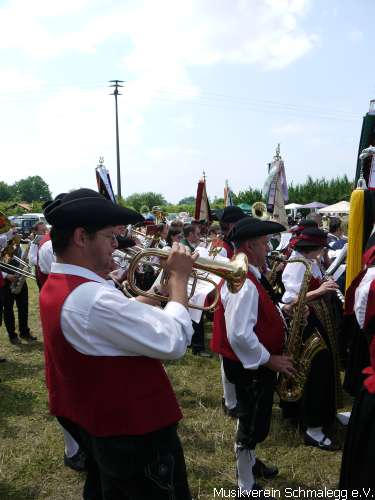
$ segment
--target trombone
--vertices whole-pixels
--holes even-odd
[[[8,271],[12,274],[17,274],[36,280],[36,278],[34,274],[26,269],[20,269],[19,267],[3,262],[0,261],[0,272],[3,271],[7,272]],[[25,262],[24,264],[28,266]]]
[[[213,303],[209,306],[199,306],[189,303],[187,307],[206,311],[214,310],[219,300],[219,290],[217,284],[212,280],[206,276],[198,275],[198,271],[202,271],[214,274],[224,279],[227,283],[229,291],[236,294],[242,287],[246,280],[248,269],[248,261],[245,254],[239,253],[231,262],[213,260],[213,259],[199,257],[193,264],[193,269],[191,275],[193,281],[189,299],[191,298],[195,291],[198,280],[208,282],[214,286],[215,296]],[[139,251],[130,261],[127,273],[127,279],[122,288],[125,294],[129,294],[129,289],[133,294],[143,296],[162,301],[168,301],[168,297],[157,293],[143,290],[136,285],[136,279],[135,274],[138,264],[144,259],[150,257],[156,257],[162,259],[168,258],[170,251],[169,249],[157,249],[153,248]],[[164,285],[168,279],[163,271],[161,281]]]

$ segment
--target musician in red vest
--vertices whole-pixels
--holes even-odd
[[[291,359],[283,354],[285,331],[284,322],[281,311],[272,300],[270,286],[261,273],[268,250],[268,235],[283,231],[284,227],[280,224],[251,217],[245,217],[238,222],[232,232],[230,239],[234,244],[236,251],[245,253],[249,261],[249,270],[246,282],[240,291],[234,294],[229,291],[225,281],[220,285],[220,302],[214,316],[213,338],[211,346],[213,351],[222,355],[225,373],[229,381],[234,384],[239,405],[239,415],[235,447],[236,453],[238,488],[248,492],[261,489],[255,482],[255,476],[274,477],[278,472],[277,467],[268,467],[260,461],[255,459],[255,446],[267,437],[270,425],[274,390],[277,371],[292,376],[296,373]],[[286,312],[290,312],[293,306],[286,306]]]
[[[50,411],[75,438],[87,455],[87,476],[84,488],[84,499],[122,500],[130,498],[134,500],[191,500],[183,452],[177,433],[177,425],[182,415],[173,390],[160,360],[178,359],[185,353],[193,332],[187,308],[187,283],[193,261],[190,251],[178,243],[174,243],[166,264],[169,275],[168,288],[170,300],[165,308],[153,307],[160,304],[149,298],[128,299],[106,279],[113,266],[112,254],[117,246],[115,226],[121,224],[135,224],[143,219],[138,213],[112,203],[96,192],[89,189],[79,189],[50,204],[44,211],[47,221],[52,225],[51,240],[57,260],[40,294],[40,308],[45,347],[46,373]]]
[[[231,259],[234,253],[234,246],[232,242],[228,239],[228,236],[237,222],[246,216],[246,215],[240,207],[234,206],[229,206],[224,208],[220,218],[220,225],[221,231],[223,235],[223,240],[218,240],[215,244],[222,247],[219,255]]]
[[[336,409],[341,406],[342,400],[338,350],[337,327],[332,307],[331,300],[338,300],[335,293],[338,288],[337,283],[331,279],[325,280],[320,264],[320,257],[327,245],[327,233],[315,227],[311,227],[303,230],[296,238],[290,260],[297,258],[306,260],[311,264],[312,270],[305,299],[310,309],[310,313],[307,324],[303,332],[303,340],[307,341],[314,332],[318,330],[324,341],[326,347],[313,357],[301,400],[295,403],[282,403],[283,415],[288,418],[299,420],[305,430],[304,441],[306,445],[317,447],[326,451],[336,451],[338,447],[327,434],[327,430],[331,427],[336,416]],[[282,298],[283,303],[289,303],[297,299],[305,276],[306,268],[302,262],[287,263],[282,275],[282,279],[285,291]]]
[[[368,346],[370,360],[369,366],[362,371],[365,378],[362,387],[355,400],[349,423],[342,460],[339,489],[364,491],[375,488],[374,434],[375,430],[375,320],[375,252],[374,237],[367,248],[364,258],[367,268],[357,288],[355,295],[354,311],[363,336]]]

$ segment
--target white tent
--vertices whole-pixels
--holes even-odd
[[[317,211],[321,214],[349,214],[350,204],[348,201],[341,201],[337,203],[323,208]]]
[[[298,209],[302,207],[303,207],[303,205],[294,203],[289,203],[291,204],[285,205],[285,209],[288,210],[293,210]]]

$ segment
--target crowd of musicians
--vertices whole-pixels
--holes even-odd
[[[11,344],[38,341],[28,326],[28,286],[16,268],[34,270],[40,294],[40,314],[44,341],[46,380],[51,414],[57,417],[65,441],[64,463],[73,469],[86,471],[83,499],[88,500],[191,499],[188,474],[176,426],[183,416],[162,362],[181,358],[190,346],[194,355],[206,358],[219,355],[225,415],[238,419],[234,438],[238,493],[265,495],[262,486],[278,474],[277,465],[264,464],[258,456],[259,445],[269,436],[273,405],[279,404],[286,425],[301,429],[303,444],[321,449],[321,453],[339,450],[340,446],[332,432],[344,399],[340,374],[346,370],[346,387],[357,388],[349,392],[356,397],[343,457],[340,488],[375,487],[373,440],[374,433],[375,353],[372,337],[375,319],[375,277],[372,266],[375,255],[370,245],[365,268],[355,295],[354,308],[359,331],[363,332],[361,356],[354,347],[359,344],[345,325],[342,302],[344,258],[331,277],[326,271],[343,255],[346,242],[341,219],[330,219],[329,231],[323,230],[318,216],[291,222],[289,229],[277,222],[246,215],[238,206],[224,208],[218,223],[210,225],[203,221],[152,224],[135,211],[116,205],[91,189],[81,189],[60,195],[45,205],[44,213],[50,228],[38,222],[30,239],[17,238],[15,227],[1,231],[0,314]],[[235,291],[227,279],[217,279],[217,304],[209,314],[191,307],[194,297],[189,297],[192,270],[201,257],[217,262],[247,262],[242,284]],[[140,288],[158,293],[154,297],[123,293],[130,261],[143,248],[164,248],[168,253],[145,260],[135,272]],[[207,286],[195,299],[202,307],[212,303],[214,291]],[[208,319],[213,321],[212,337],[208,348],[204,327]],[[13,307],[18,307],[18,334]]]

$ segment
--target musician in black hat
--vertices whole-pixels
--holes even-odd
[[[285,227],[280,224],[246,216],[238,222],[231,233],[230,239],[234,244],[236,251],[245,253],[249,262],[248,278],[240,291],[234,294],[229,291],[225,282],[220,284],[220,302],[215,312],[212,345],[212,349],[223,356],[224,369],[228,380],[234,384],[239,405],[239,415],[235,447],[236,453],[238,488],[248,492],[261,489],[255,482],[255,477],[273,478],[278,472],[277,467],[268,467],[255,457],[255,446],[266,438],[269,431],[274,390],[277,371],[292,376],[296,373],[291,358],[283,355],[285,332],[284,321],[280,310],[274,302],[270,286],[261,273],[268,250],[268,235],[283,231]],[[293,306],[287,306],[286,309],[289,313]]]
[[[45,345],[46,373],[50,411],[73,436],[87,455],[87,475],[83,496],[85,500],[93,499],[118,500],[128,498],[143,500],[191,499],[187,479],[183,452],[177,433],[177,423],[182,417],[175,395],[160,360],[180,358],[191,341],[192,331],[190,317],[187,311],[187,283],[193,261],[190,251],[175,242],[166,264],[169,275],[168,288],[170,301],[164,309],[153,306],[159,303],[149,298],[128,299],[105,279],[113,267],[112,253],[117,246],[115,226],[121,224],[133,224],[143,219],[138,213],[114,204],[96,192],[88,189],[79,189],[52,203],[45,210],[46,219],[52,225],[51,239],[57,259],[40,293],[40,308]]]
[[[318,447],[323,450],[332,451],[337,449],[337,445],[333,443],[327,433],[334,420],[342,399],[337,341],[337,331],[329,298],[336,298],[335,292],[338,288],[337,283],[331,279],[325,280],[319,262],[322,252],[327,246],[327,234],[322,230],[315,227],[310,227],[302,231],[296,238],[290,260],[296,259],[303,259],[310,263],[312,272],[310,276],[306,275],[306,266],[301,262],[287,264],[282,275],[285,292],[281,300],[285,303],[289,303],[299,298],[299,294],[304,280],[308,278],[308,290],[304,299],[309,306],[310,312],[306,328],[301,333],[301,339],[307,344],[314,332],[318,331],[324,341],[323,349],[313,357],[302,397],[297,403],[282,403],[284,416],[293,419],[299,419],[305,431],[304,440],[306,445]]]
[[[228,258],[232,258],[234,251],[234,246],[228,237],[236,223],[243,218],[247,216],[240,207],[234,206],[225,207],[219,219],[220,223],[220,228],[223,235],[223,241],[217,240],[214,244],[222,247],[219,255]]]

